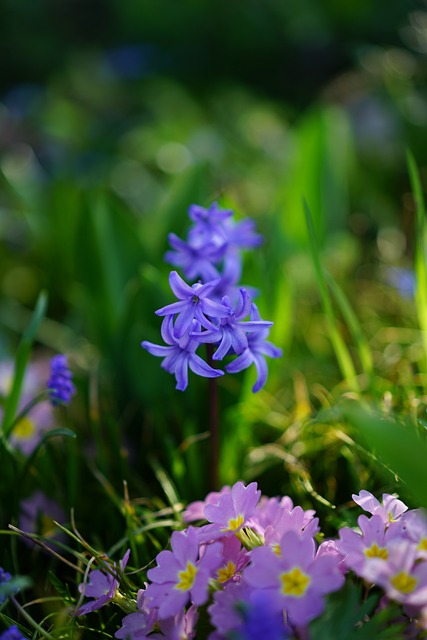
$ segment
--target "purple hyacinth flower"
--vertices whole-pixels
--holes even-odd
[[[269,333],[269,327],[253,332],[248,335],[248,347],[232,362],[225,367],[227,372],[232,373],[236,373],[248,368],[253,362],[257,371],[257,380],[251,391],[255,393],[263,387],[266,381],[268,373],[268,369],[265,356],[276,358],[282,356],[282,350],[266,340]],[[256,305],[252,303],[250,316],[252,321],[262,321]]]
[[[245,219],[237,222],[230,220],[225,221],[224,228],[227,239],[230,246],[241,248],[254,248],[259,246],[262,244],[263,240],[262,236],[255,231],[255,222],[251,219]]]
[[[147,601],[150,608],[158,608],[159,619],[166,619],[179,613],[189,601],[198,606],[203,604],[207,601],[209,594],[208,588],[210,580],[214,575],[222,560],[222,544],[214,543],[204,548],[203,553],[199,556],[199,544],[198,531],[191,526],[185,531],[176,531],[172,533],[171,540],[172,551],[166,550],[160,552],[157,556],[157,566],[146,573],[152,583],[148,585],[146,592]]]
[[[6,600],[6,596],[2,594],[1,588],[3,588],[1,586],[7,583],[11,580],[11,574],[3,569],[4,568],[0,567],[0,604],[1,604]]]
[[[191,242],[201,246],[205,246],[211,243],[219,249],[225,249],[228,239],[225,229],[224,224],[233,215],[233,211],[220,208],[218,204],[215,202],[207,209],[198,205],[191,205],[189,209],[189,216],[194,224],[190,230],[188,236]]]
[[[199,345],[199,343],[188,335],[184,335],[181,339],[176,338],[174,331],[173,316],[166,316],[162,324],[161,334],[164,340],[168,346],[157,345],[148,341],[143,341],[140,345],[144,348],[152,355],[165,358],[160,365],[167,371],[175,375],[177,383],[175,388],[184,392],[188,385],[188,367],[199,376],[212,378],[224,375],[223,371],[211,367],[199,356],[195,352]],[[193,328],[200,328],[200,324],[193,320]]]
[[[339,570],[337,557],[332,555],[315,555],[315,541],[310,537],[293,531],[289,531],[283,535],[280,543],[279,554],[264,546],[253,549],[251,553],[252,564],[245,570],[245,579],[252,588],[264,590],[269,594],[269,601],[272,609],[278,611],[286,610],[289,622],[298,627],[306,625],[324,610],[324,595],[340,588],[344,582],[344,578]]]
[[[51,359],[51,364],[50,377],[47,384],[49,398],[53,406],[61,404],[69,404],[76,391],[75,387],[72,381],[72,373],[68,367],[66,355],[58,354]]]
[[[12,625],[5,631],[0,635],[0,640],[26,640],[26,636],[25,636],[21,633],[16,625]]]
[[[169,282],[173,292],[180,301],[165,306],[156,311],[156,315],[165,316],[178,314],[176,320],[174,327],[174,334],[176,338],[182,338],[189,329],[193,320],[196,319],[204,327],[208,329],[215,329],[217,326],[212,323],[211,319],[226,317],[232,313],[230,309],[224,305],[215,302],[208,297],[218,283],[218,279],[203,284],[197,283],[191,286],[186,283],[178,274],[176,271],[171,271],[169,278]]]
[[[213,360],[221,360],[231,351],[240,356],[248,346],[248,339],[246,334],[262,331],[271,327],[273,323],[269,321],[244,321],[251,311],[251,301],[249,296],[243,287],[239,292],[240,294],[234,311],[228,296],[224,296],[222,300],[223,305],[228,307],[231,312],[229,316],[220,319],[220,323],[217,329],[196,333],[192,332],[190,335],[202,343],[219,343],[218,347],[213,356]]]
[[[89,571],[88,581],[79,585],[78,590],[84,595],[92,599],[77,610],[76,615],[81,616],[99,609],[112,600],[113,600],[119,587],[119,581],[117,577],[110,573],[105,573],[101,570],[97,570]],[[128,549],[120,562],[120,570],[124,571],[130,555],[130,549]]]
[[[203,243],[187,242],[172,233],[169,236],[169,242],[173,251],[167,251],[165,255],[165,261],[177,267],[181,268],[186,278],[190,280],[194,280],[200,277],[204,281],[210,281],[219,278],[220,274],[216,265],[220,262],[223,256],[223,249],[211,242]]]

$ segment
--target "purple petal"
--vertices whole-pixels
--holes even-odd
[[[171,346],[165,346],[157,345],[148,341],[142,341],[141,346],[154,356],[165,357],[169,355],[174,351],[175,347]]]
[[[224,372],[221,370],[213,368],[209,365],[201,358],[196,354],[191,354],[189,357],[189,366],[192,371],[199,376],[212,378],[217,377],[224,375]]]
[[[196,311],[198,304],[194,304],[191,300],[185,303],[186,307],[178,316],[175,323],[174,330],[175,337],[179,339],[183,337],[186,332],[190,327],[192,322],[195,317]]]
[[[200,301],[201,308],[205,314],[211,317],[216,318],[223,318],[228,317],[232,314],[232,310],[228,307],[222,304],[213,301],[207,298],[202,298]]]
[[[177,381],[176,388],[178,390],[183,391],[187,388],[188,384],[188,372],[189,356],[184,354],[183,353],[182,357],[177,360],[175,371],[176,381]]]
[[[235,312],[234,312],[236,319],[240,320],[248,316],[250,312],[251,306],[251,302],[250,298],[245,289],[241,288],[240,291],[240,295],[236,305]]]
[[[236,373],[241,371],[247,368],[251,365],[254,360],[254,358],[250,350],[246,349],[245,351],[232,362],[224,367],[228,373]]]
[[[188,304],[188,300],[182,300],[184,301],[175,302],[167,305],[155,311],[155,314],[159,316],[173,315],[181,312],[187,308]]]
[[[176,271],[171,271],[169,278],[169,283],[172,290],[175,295],[178,299],[185,300],[192,296],[194,293],[193,289],[182,279]]]
[[[227,331],[223,331],[222,339],[218,348],[213,356],[213,360],[222,360],[227,354],[230,349],[232,343],[231,334]]]
[[[265,360],[262,356],[257,356],[259,357],[254,357],[254,362],[257,372],[257,380],[255,384],[252,389],[253,393],[258,392],[264,385],[267,379],[268,371],[267,364]]]

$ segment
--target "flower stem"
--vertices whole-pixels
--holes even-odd
[[[209,425],[211,437],[211,444],[209,454],[209,484],[210,490],[219,490],[219,451],[220,447],[219,426],[219,409],[218,388],[216,378],[208,378],[209,388]],[[212,344],[207,344],[207,350],[208,362],[210,366],[214,366],[215,362],[212,357],[214,348]]]

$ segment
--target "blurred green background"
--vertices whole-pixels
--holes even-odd
[[[252,0],[202,1],[2,0],[0,16],[0,359],[12,357],[41,289],[49,291],[49,307],[36,339],[35,357],[61,351],[69,354],[80,392],[69,422],[79,433],[79,445],[97,443],[96,463],[118,490],[131,467],[135,493],[148,490],[159,459],[185,499],[200,497],[207,488],[202,477],[207,451],[205,382],[193,376],[187,393],[175,392],[174,381],[139,345],[143,339],[159,342],[159,322],[153,311],[170,301],[164,257],[169,232],[186,235],[186,210],[193,201],[207,207],[214,199],[243,216],[253,217],[266,242],[256,255],[247,255],[243,282],[261,288],[259,304],[263,316],[275,322],[271,339],[285,350],[281,362],[272,362],[267,389],[252,398],[253,372],[221,381],[223,421],[222,481],[258,477],[269,494],[290,491],[289,468],[304,480],[301,495],[309,489],[333,502],[345,500],[370,476],[358,468],[357,454],[320,423],[303,433],[298,425],[313,410],[326,406],[343,379],[329,340],[310,254],[302,198],[309,204],[324,263],[356,310],[376,367],[378,399],[389,393],[398,407],[410,406],[411,393],[396,390],[397,379],[414,388],[413,372],[423,372],[410,272],[413,259],[415,209],[405,162],[406,149],[411,148],[424,180],[427,167],[427,5],[420,1]],[[280,450],[288,453],[286,474],[270,474],[271,459]],[[340,326],[360,374],[364,370],[345,321]],[[254,448],[280,438],[280,448],[266,454]],[[403,273],[410,279],[406,290],[394,285]]]

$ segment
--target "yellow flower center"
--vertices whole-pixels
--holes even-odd
[[[388,559],[388,553],[387,549],[380,547],[375,543],[370,547],[370,548],[366,549],[365,554],[367,558],[380,558],[386,560]]]
[[[427,551],[427,538],[422,538],[420,541],[419,545],[418,545],[417,549],[421,551]]]
[[[34,423],[27,417],[25,415],[16,425],[13,430],[13,434],[16,438],[24,440],[28,440],[32,438],[36,431]]]
[[[177,589],[179,589],[183,591],[187,591],[191,589],[193,585],[198,569],[190,562],[188,562],[186,569],[178,573],[179,582],[175,585]]]
[[[244,515],[240,514],[234,519],[230,519],[228,523],[228,528],[223,531],[225,531],[229,530],[230,531],[235,531],[239,529],[242,525],[244,521]]]
[[[311,581],[309,576],[302,572],[300,568],[294,567],[291,571],[281,574],[282,592],[285,595],[300,597],[304,595]]]
[[[230,560],[227,565],[223,567],[218,570],[218,582],[223,583],[224,583],[231,579],[234,575],[236,571],[236,567],[234,563]]]
[[[400,592],[404,594],[408,594],[412,592],[415,588],[417,584],[417,579],[413,576],[409,575],[405,572],[402,571],[395,575],[391,580],[391,584]]]
[[[279,556],[281,556],[281,548],[279,543],[277,543],[273,545],[272,549],[275,554]]]

